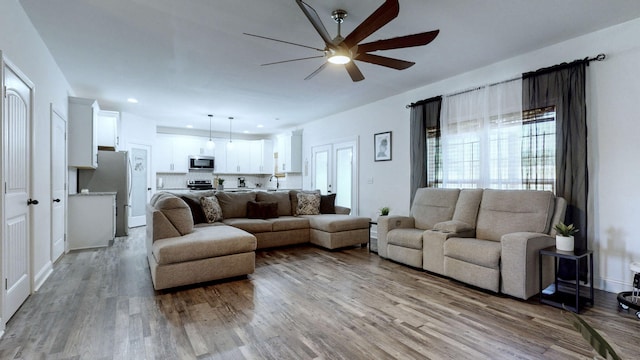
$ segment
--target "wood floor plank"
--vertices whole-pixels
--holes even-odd
[[[161,291],[153,291],[144,246],[144,228],[132,229],[130,237],[118,238],[110,248],[69,253],[57,262],[52,275],[37,293],[32,295],[9,322],[0,344],[0,359],[311,359],[570,359],[593,358],[593,352],[559,309],[539,304],[536,299],[524,301],[479,290],[451,280],[385,260],[359,247],[331,252],[309,245],[257,251],[255,273],[245,277]],[[615,295],[596,290],[596,304],[581,316],[604,335],[623,358],[635,358],[640,352],[640,322],[631,314],[618,311]]]

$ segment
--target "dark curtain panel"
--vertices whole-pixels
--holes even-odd
[[[580,230],[575,236],[575,249],[587,249],[587,207],[588,185],[587,152],[587,129],[586,116],[585,81],[587,61],[582,60],[567,64],[563,64],[529,73],[523,74],[523,107],[524,111],[554,106],[556,110],[556,195],[565,198],[568,204],[565,220],[565,224],[573,224]],[[558,276],[565,279],[575,279],[575,263],[571,261],[561,261]],[[585,270],[580,276],[581,280],[586,280],[587,276],[586,266],[582,266]]]
[[[439,142],[440,124],[440,114],[442,98],[443,97],[439,96],[411,104],[410,127],[410,144],[411,148],[410,153],[411,172],[410,191],[410,202],[412,203],[415,194],[418,188],[427,186],[429,178],[436,174],[428,174],[428,161],[429,155],[427,144],[427,132],[430,132],[432,137],[437,134],[435,141]],[[435,148],[439,151],[439,145]]]

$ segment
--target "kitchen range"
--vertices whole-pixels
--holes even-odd
[[[197,180],[189,179],[191,180],[187,180],[187,188],[191,190],[209,190],[213,189],[213,187],[212,180],[208,179]]]

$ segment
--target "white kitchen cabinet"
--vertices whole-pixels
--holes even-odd
[[[98,129],[97,134],[97,145],[99,149],[117,151],[119,143],[118,128],[120,120],[120,113],[115,111],[108,111],[102,110],[98,112],[97,125]]]
[[[234,174],[246,174],[250,173],[251,155],[250,142],[245,140],[233,140],[230,147],[227,144],[226,155],[226,168],[225,173]]]
[[[79,168],[91,168],[95,169],[98,165],[97,152],[98,151],[97,138],[98,129],[97,124],[98,113],[100,110],[97,101],[93,99],[89,99],[73,97],[69,97],[69,105],[68,112],[69,116],[68,133],[68,166]]]
[[[114,240],[116,229],[116,192],[106,192],[104,193],[74,194],[69,195],[68,208],[69,225],[68,232],[68,249],[72,250],[102,247],[108,246],[110,242]]]
[[[188,173],[188,154],[191,149],[184,147],[189,143],[184,136],[168,134],[157,134],[154,149],[154,164],[156,172],[165,173]]]
[[[273,160],[274,162],[273,153],[273,142],[270,140],[259,140],[250,142],[250,157],[251,161],[250,170],[250,174],[272,174],[274,170]]]
[[[291,133],[283,134],[277,136],[277,151],[278,155],[277,162],[277,173],[298,173],[302,172],[302,135],[298,130]]]

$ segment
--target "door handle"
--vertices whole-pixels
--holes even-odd
[[[39,204],[39,201],[37,200],[28,199],[27,204],[28,205],[35,205]]]
[[[149,187],[148,186],[147,190],[150,191],[153,189]]]
[[[53,202],[54,202],[58,203],[62,201],[58,198],[54,199],[53,198]]]

